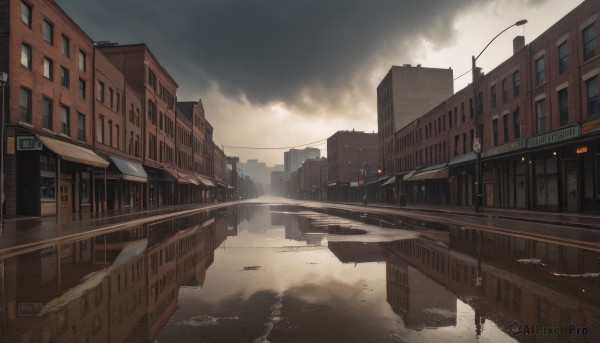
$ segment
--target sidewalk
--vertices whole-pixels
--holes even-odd
[[[600,213],[583,213],[534,211],[517,209],[497,208],[484,208],[483,212],[476,212],[474,208],[444,205],[407,204],[407,206],[401,207],[397,205],[381,203],[369,203],[368,206],[375,207],[382,207],[410,211],[418,211],[467,215],[472,216],[493,218],[517,220],[528,222],[568,226],[600,230]]]
[[[236,204],[239,202],[224,202],[220,203],[209,203],[186,205],[165,206],[158,208],[134,211],[128,210],[111,211],[103,214],[81,214],[38,217],[18,217],[4,220],[0,234],[0,255],[4,255],[17,248],[27,249],[57,241],[66,237],[81,237],[92,234],[99,234],[129,225],[141,225],[149,221],[166,219],[177,215],[211,209],[216,209]]]

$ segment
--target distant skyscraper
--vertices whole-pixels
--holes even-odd
[[[284,153],[284,171],[287,179],[289,175],[300,168],[305,160],[310,159],[320,159],[320,149],[308,147],[301,150],[297,149],[291,149]]]

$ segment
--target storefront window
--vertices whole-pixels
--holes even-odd
[[[56,201],[56,180],[54,176],[44,175],[49,172],[42,172],[41,180],[40,193],[41,201]]]
[[[585,183],[584,192],[584,198],[594,198],[594,170],[593,166],[594,162],[593,159],[587,158],[583,159],[584,167],[583,166],[584,176],[584,185]]]
[[[51,156],[41,155],[40,156],[40,170],[43,171],[56,171],[56,158]]]

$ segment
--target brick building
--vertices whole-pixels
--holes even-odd
[[[52,0],[0,0],[0,71],[7,71],[9,77],[4,91],[6,99],[2,104],[7,114],[3,156],[5,180],[5,212],[6,217],[99,212],[128,209],[138,209],[173,204],[207,201],[214,186],[214,157],[211,126],[206,120],[201,102],[194,103],[180,118],[176,118],[176,98],[177,84],[145,44],[120,45],[108,42],[95,42]]]
[[[8,218],[18,215],[39,215],[65,213],[86,213],[93,207],[94,169],[105,168],[110,164],[91,150],[93,142],[92,129],[92,60],[93,50],[92,39],[52,1],[36,0],[25,2],[14,0],[0,1],[0,70],[9,71],[8,83],[4,90],[6,101],[3,105],[6,112],[5,150],[3,155],[5,179],[5,213]]]
[[[334,201],[361,201],[365,192],[364,186],[372,181],[377,179],[378,160],[377,156],[378,148],[378,133],[367,133],[360,131],[338,131],[327,139],[327,158],[328,162],[327,199]]]
[[[315,200],[322,200],[324,192],[326,195],[327,183],[327,173],[328,165],[327,158],[322,158],[318,159],[307,159],[298,170],[298,194],[300,199]]]
[[[453,71],[449,69],[424,68],[419,65],[415,67],[405,65],[403,66],[392,66],[377,88],[378,137],[379,151],[378,164],[382,168],[383,174],[389,177],[394,175],[396,171],[394,163],[395,150],[394,141],[394,133],[406,125],[424,114],[453,94]]]
[[[135,91],[141,95],[142,109],[142,131],[146,133],[143,142],[143,157],[144,165],[148,173],[148,191],[146,195],[146,207],[153,207],[172,204],[176,204],[178,200],[176,189],[179,183],[188,183],[187,178],[179,178],[176,170],[175,141],[175,131],[176,93],[178,85],[168,72],[150,51],[145,43],[128,45],[102,44],[97,47],[125,76],[126,81]],[[100,84],[95,85],[100,88]]]
[[[600,5],[597,1],[585,1],[526,46],[522,36],[514,39],[512,56],[488,73],[477,72],[480,98],[479,107],[480,119],[473,115],[473,87],[469,86],[454,95],[432,110],[395,133],[397,179],[398,190],[405,193],[410,201],[420,203],[446,203],[465,206],[473,205],[476,188],[476,156],[473,152],[473,138],[479,136],[482,140],[482,171],[483,201],[485,206],[561,211],[600,211],[599,165],[600,161],[600,122],[598,100],[598,72],[600,65],[597,44],[598,16]]]
[[[147,175],[142,165],[142,155],[140,147],[140,139],[144,136],[141,127],[141,101],[139,96],[127,83],[124,76],[104,55],[101,51],[94,49],[95,91],[88,96],[93,97],[94,115],[93,122],[94,144],[96,149],[101,156],[111,163],[104,176],[104,171],[98,171],[95,176],[98,180],[95,185],[95,203],[101,204],[107,210],[130,208],[141,209],[147,179]],[[84,91],[88,84],[84,83],[80,87],[80,91]]]

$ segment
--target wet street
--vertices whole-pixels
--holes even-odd
[[[382,214],[326,208],[311,208],[285,204],[248,204],[210,210],[206,212],[132,226],[119,231],[74,241],[67,238],[55,245],[5,258],[1,263],[2,319],[1,342],[419,342],[565,342],[574,341],[597,342],[600,338],[600,253],[587,245],[565,244],[490,230],[478,230],[447,221],[432,221]]]

